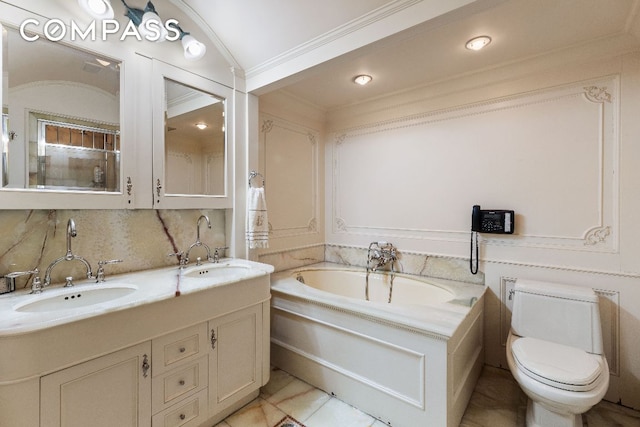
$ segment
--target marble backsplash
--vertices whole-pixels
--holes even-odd
[[[196,240],[196,224],[200,215],[207,215],[213,227],[209,230],[203,220],[200,229],[200,240],[211,248],[225,246],[225,214],[223,210],[0,210],[0,276],[13,272],[31,270],[38,267],[42,279],[49,263],[67,253],[67,223],[69,218],[73,218],[76,225],[77,237],[71,239],[71,247],[73,254],[84,257],[91,265],[95,275],[100,260],[123,259],[122,263],[105,266],[106,276],[166,266],[177,265],[177,259],[167,254],[187,250]],[[78,261],[69,262],[65,261],[57,265],[52,272],[52,283],[63,282],[65,277],[72,276],[79,281],[85,275],[85,267]],[[202,248],[194,248],[190,256],[192,260],[199,256],[205,259],[206,251]],[[17,288],[29,286],[33,277],[17,278]]]
[[[366,268],[367,254],[367,248],[341,245],[321,244],[312,246],[263,254],[259,256],[259,261],[273,265],[276,272],[325,261],[346,265]],[[468,259],[457,258],[409,252],[398,251],[398,261],[396,265],[397,270],[404,273],[459,281],[484,285],[484,275],[481,271],[474,275],[470,273]]]
[[[317,244],[309,246],[287,250],[277,251],[265,253],[259,255],[259,262],[269,264],[274,266],[276,272],[304,266],[316,263],[323,262],[325,257],[325,244]]]

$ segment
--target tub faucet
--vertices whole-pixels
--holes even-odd
[[[187,251],[184,258],[184,265],[186,266],[189,262],[189,254],[193,248],[202,246],[206,249],[207,261],[213,261],[213,258],[211,256],[211,252],[209,246],[201,242],[200,237],[200,224],[202,220],[205,220],[209,229],[211,229],[211,224],[209,218],[205,215],[201,215],[197,221],[196,238],[196,242],[191,245]]]
[[[73,254],[71,248],[71,238],[77,236],[75,221],[70,218],[67,224],[67,251],[65,255],[55,260],[47,267],[42,288],[49,286],[51,282],[51,272],[56,265],[64,261],[72,261],[76,260],[82,262],[86,268],[86,275],[87,279],[92,279],[94,278],[90,264],[85,258]],[[72,280],[68,276],[65,287],[73,286]]]
[[[365,284],[365,297],[368,302],[369,300],[369,274],[383,268],[387,265],[390,265],[391,274],[390,277],[390,286],[389,290],[388,303],[391,303],[392,297],[393,283],[395,276],[395,263],[397,260],[397,251],[393,244],[383,241],[376,242],[372,242],[368,247]]]
[[[393,269],[395,261],[397,260],[396,248],[390,243],[382,241],[377,242],[372,242],[369,246],[367,262],[367,269],[371,268],[374,272],[390,264],[392,269]]]

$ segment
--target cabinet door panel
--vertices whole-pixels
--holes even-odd
[[[210,372],[210,408],[212,412],[218,412],[260,387],[262,380],[261,364],[262,358],[262,305],[257,305],[211,321],[210,322],[210,329],[215,347],[211,353]]]
[[[114,426],[125,427],[141,427],[150,425],[151,377],[150,372],[144,372],[142,367],[146,357],[148,364],[151,347],[147,342],[59,371],[41,378],[41,427],[110,427]]]

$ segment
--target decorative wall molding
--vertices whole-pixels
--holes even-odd
[[[595,245],[605,243],[607,238],[611,233],[611,226],[599,226],[593,228],[589,230],[585,233],[584,242],[585,245]]]
[[[261,141],[263,153],[265,180],[271,183],[270,188],[277,188],[278,192],[270,193],[267,188],[267,201],[270,213],[270,237],[274,239],[312,234],[318,234],[319,205],[321,207],[318,179],[319,133],[313,130],[264,113],[261,117]]]
[[[261,132],[264,133],[269,133],[273,128],[273,120],[264,120],[261,128]]]
[[[584,87],[585,93],[585,97],[592,102],[597,103],[601,103],[605,102],[612,103],[612,95],[606,91],[608,87],[588,86]]]
[[[374,235],[387,238],[396,237],[460,243],[468,239],[468,217],[456,214],[463,199],[469,207],[480,200],[498,200],[499,207],[515,208],[517,216],[515,236],[485,236],[483,243],[570,251],[616,253],[618,245],[619,161],[618,76],[609,76],[602,79],[524,93],[487,101],[423,113],[335,132],[331,140],[332,159],[331,232],[345,236]],[[560,206],[568,201],[573,205],[571,213]],[[453,216],[463,220],[454,223]]]

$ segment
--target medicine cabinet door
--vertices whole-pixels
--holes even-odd
[[[154,60],[153,67],[153,173],[154,208],[166,209],[195,208],[232,208],[230,180],[233,161],[230,147],[233,140],[232,114],[233,110],[233,89],[178,68]]]
[[[20,19],[34,15],[0,3],[0,54],[2,111],[0,149],[0,205],[5,209],[102,208],[128,208],[125,163],[132,142],[126,137],[130,124],[126,118],[134,114],[122,100],[132,89],[122,76],[127,67],[133,67],[131,54],[118,52],[104,43],[105,52],[97,53],[88,42],[52,41],[41,35],[21,32],[18,28]]]

